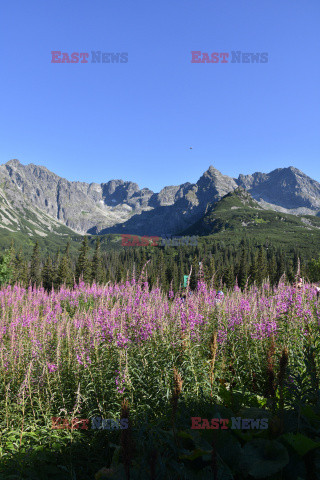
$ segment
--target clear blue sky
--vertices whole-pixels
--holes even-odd
[[[196,181],[211,164],[223,173],[236,178],[239,173],[268,172],[278,167],[295,166],[320,182],[320,30],[320,0],[301,1],[291,0],[160,0],[96,0],[92,1],[10,0],[0,6],[1,109],[0,128],[0,164],[17,157],[23,164],[32,163],[42,165],[67,179],[98,183],[121,178],[158,191],[164,186]],[[269,63],[261,64],[199,64],[191,63],[191,50],[205,52],[268,52]],[[121,63],[87,64],[52,64],[50,51],[67,52],[128,52],[128,63]]]

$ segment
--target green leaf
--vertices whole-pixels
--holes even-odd
[[[252,407],[246,408],[248,407],[241,409],[238,416],[242,417],[243,418],[250,418],[257,419],[268,418],[268,419],[272,416],[271,412],[265,410],[261,408]]]
[[[191,434],[186,432],[187,431],[179,431],[177,434],[178,437],[191,439],[192,440],[193,438]]]
[[[320,447],[320,442],[315,442],[311,439],[300,433],[296,434],[290,433],[288,433],[281,436],[280,439],[284,439],[300,456],[303,456],[310,451],[318,447]]]
[[[111,466],[117,466],[119,463],[119,459],[121,450],[121,446],[117,446],[113,454],[112,460],[111,462]]]
[[[194,450],[188,455],[182,455],[178,458],[183,459],[194,460],[197,458],[202,457],[202,456],[210,453],[211,452],[198,448]]]
[[[305,416],[308,420],[320,421],[320,416],[315,413],[311,405],[306,405],[301,408],[301,412],[303,416]]]
[[[235,471],[240,461],[242,451],[240,443],[237,440],[235,436],[228,432],[226,434],[218,436],[216,442],[216,448],[217,452],[225,464]]]
[[[278,472],[288,464],[289,460],[289,455],[285,447],[280,442],[263,439],[254,439],[245,445],[243,449],[243,457],[241,460],[242,465],[241,466],[248,474],[257,479],[263,478],[267,478]]]

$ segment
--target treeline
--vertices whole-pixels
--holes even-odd
[[[240,289],[255,282],[258,286],[268,277],[272,285],[277,284],[284,272],[289,281],[293,282],[297,273],[311,281],[320,281],[320,256],[318,260],[303,257],[297,249],[293,248],[285,252],[281,247],[272,246],[271,242],[260,246],[249,240],[242,240],[236,244],[226,245],[222,241],[214,242],[201,242],[195,247],[128,247],[118,250],[101,252],[99,236],[95,242],[94,250],[90,249],[86,235],[79,249],[77,259],[70,256],[70,244],[68,243],[64,251],[42,258],[38,242],[34,246],[31,258],[26,258],[21,250],[16,253],[14,243],[3,256],[0,262],[0,284],[19,284],[26,287],[30,285],[42,285],[48,291],[64,284],[70,288],[81,279],[88,283],[122,282],[134,275],[136,279],[142,274],[151,287],[158,281],[162,288],[168,292],[171,284],[174,292],[178,291],[183,283],[183,277],[191,272],[190,287],[195,289],[199,278],[203,278],[207,283],[213,282],[215,286],[231,288],[237,283]]]

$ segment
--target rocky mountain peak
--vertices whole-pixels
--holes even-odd
[[[13,167],[17,167],[21,165],[22,165],[18,159],[12,159],[5,163],[6,166]]]
[[[207,202],[215,201],[236,188],[237,186],[236,182],[231,177],[224,175],[218,170],[211,165],[207,171],[200,177],[196,184],[199,191],[206,192],[205,199],[206,197]]]
[[[132,233],[146,235],[174,234],[195,222],[204,214],[209,203],[215,210],[215,205],[221,198],[237,189],[236,193],[245,202],[250,201],[248,193],[258,202],[260,207],[289,213],[315,215],[320,214],[320,184],[306,175],[295,167],[279,168],[269,173],[256,172],[249,175],[239,175],[238,179],[234,179],[222,173],[212,165],[203,173],[197,182],[164,187],[158,194],[147,188],[140,189],[136,183],[120,179],[99,183],[72,182],[60,177],[45,167],[33,164],[23,165],[15,158],[0,167],[0,180],[5,190],[5,195],[15,208],[21,206],[28,202],[43,212],[79,233]]]

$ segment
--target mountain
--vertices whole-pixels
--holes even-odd
[[[320,218],[308,215],[300,216],[269,210],[265,210],[258,201],[254,200],[248,191],[245,190],[241,187],[238,188],[224,196],[221,200],[208,206],[205,215],[193,225],[184,231],[180,232],[181,235],[215,235],[216,239],[231,238],[234,242],[237,236],[242,238],[245,236],[263,242],[267,239],[271,240],[275,244],[283,245],[288,244],[302,248],[320,244]]]
[[[71,241],[71,249],[72,251],[81,239],[79,235],[32,204],[32,202],[17,192],[12,188],[8,190],[5,185],[1,180],[0,187],[0,242],[1,248],[8,248],[13,239],[18,250],[21,246],[25,252],[38,240],[41,247],[42,251],[50,251],[54,250],[58,247],[65,248],[67,238]]]
[[[33,205],[76,232],[82,234],[87,232],[94,227],[99,231],[101,226],[105,227],[127,220],[130,216],[133,209],[137,212],[146,207],[146,203],[153,193],[147,189],[139,190],[137,184],[120,180],[113,180],[103,184],[76,182],[70,182],[49,171],[47,168],[31,164],[24,166],[17,160],[12,160],[0,166],[0,180],[4,185],[8,198],[22,202],[26,199],[30,200]]]
[[[224,175],[212,166],[193,184],[188,182],[180,185],[164,187],[158,194],[147,188],[140,189],[136,183],[120,180],[109,180],[104,183],[71,182],[51,172],[45,167],[32,164],[23,165],[17,160],[11,160],[0,167],[0,181],[2,194],[8,204],[13,210],[23,212],[23,208],[27,208],[37,220],[37,225],[30,226],[30,221],[26,233],[30,236],[35,229],[44,234],[48,234],[44,226],[45,222],[54,222],[49,225],[60,235],[63,226],[78,234],[100,234],[129,233],[143,235],[153,235],[174,234],[184,231],[203,219],[204,215],[215,209],[215,205],[227,194],[241,187],[251,194],[251,201],[255,201],[255,208],[304,215],[320,215],[320,184],[293,167],[277,169],[267,174],[258,172],[251,175],[241,175],[236,179]],[[1,229],[12,229],[7,217],[2,214]],[[42,227],[38,229],[40,221]]]
[[[204,216],[187,229],[180,233],[183,235],[208,235],[221,232],[227,230],[232,230],[246,226],[251,223],[248,217],[250,217],[254,223],[254,218],[258,218],[258,211],[264,211],[257,201],[255,201],[249,193],[241,187],[237,187],[234,191],[230,192],[224,196],[217,202],[207,205],[207,206]]]
[[[292,167],[286,168],[279,168],[273,171],[268,174],[257,172],[251,175],[240,175],[236,181],[238,185],[246,189],[251,194],[254,199],[260,201],[261,205],[267,208],[294,214],[303,214],[318,215],[320,211],[320,184],[316,181],[312,179],[296,168]]]
[[[204,213],[207,203],[213,200],[218,200],[223,195],[237,186],[236,182],[229,177],[223,175],[212,166],[204,173],[196,184],[187,183],[177,186],[169,186],[162,189],[159,193],[155,193],[147,188],[140,189],[136,183],[119,180],[111,180],[106,183],[98,183],[71,182],[56,175],[44,167],[31,164],[24,166],[17,160],[12,160],[0,166],[0,180],[3,184],[8,198],[15,202],[23,203],[25,198],[31,201],[33,205],[79,234],[89,233],[93,234],[108,233],[134,233],[155,235],[160,234],[173,233],[190,225]]]

